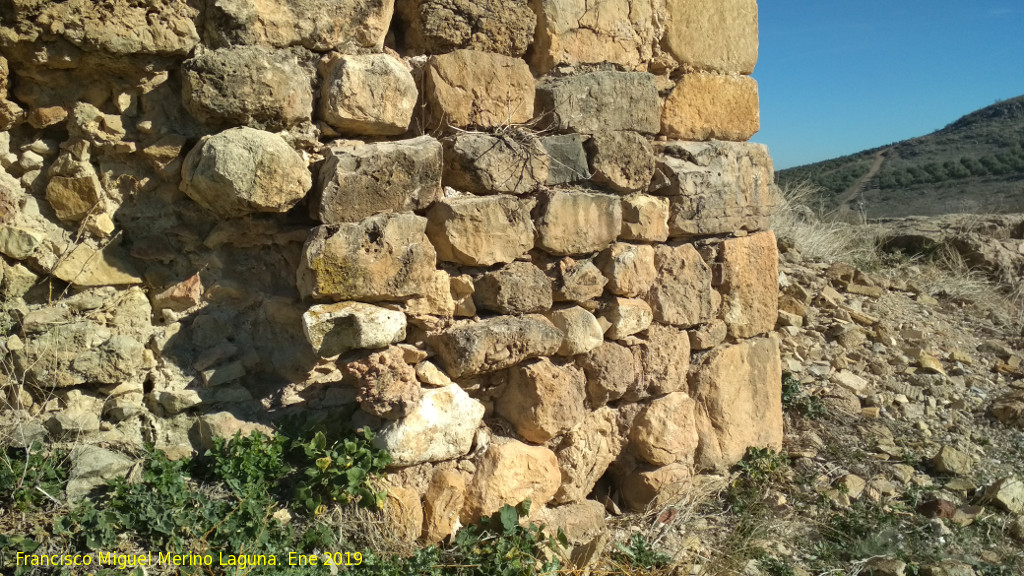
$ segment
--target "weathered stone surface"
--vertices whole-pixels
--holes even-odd
[[[619,479],[619,487],[624,503],[629,510],[636,512],[647,510],[653,502],[669,502],[685,493],[690,485],[693,474],[692,467],[688,464],[677,463],[666,466],[653,468],[649,467],[640,468],[624,476]]]
[[[300,45],[313,51],[324,52],[336,49],[342,52],[352,52],[359,48],[381,49],[394,11],[394,0],[219,0],[209,5],[206,16],[206,41],[213,45],[266,45],[280,47]]]
[[[679,62],[700,69],[731,73],[750,74],[754,69],[758,55],[758,17],[756,0],[665,0],[666,13],[670,16],[665,27],[663,46]]]
[[[423,533],[425,516],[419,493],[405,486],[387,486],[386,491],[386,502],[385,507],[386,519],[391,530],[390,534],[401,542],[412,545]]]
[[[714,314],[711,283],[712,279],[711,269],[692,245],[670,246],[662,245],[655,248],[655,263],[658,273],[657,277],[648,294],[648,300],[653,310],[655,320],[667,324],[686,327],[706,322],[712,318]]]
[[[58,412],[45,421],[44,425],[52,439],[62,440],[97,432],[100,428],[100,416],[94,412],[69,410]]]
[[[415,53],[442,53],[461,48],[465,48],[519,57],[523,55],[533,41],[536,24],[536,16],[526,0],[397,0],[395,10],[404,25],[406,48]]]
[[[1002,479],[987,487],[983,496],[986,501],[993,503],[1003,510],[1013,514],[1020,514],[1024,513],[1024,482],[1018,478],[1010,476]]]
[[[236,417],[229,411],[220,412],[201,415],[195,425],[194,429],[202,447],[209,449],[213,447],[213,438],[233,438],[237,432],[243,437],[247,437],[254,433],[260,433],[269,437],[274,433],[271,428],[263,424],[244,421]]]
[[[617,238],[622,223],[622,209],[620,200],[614,196],[577,192],[554,192],[548,195],[540,210],[540,215],[537,220],[538,246],[547,252],[557,255],[569,255],[590,253],[602,250]]]
[[[437,250],[438,258],[444,261],[473,266],[489,266],[494,264],[511,262],[533,249],[535,228],[530,215],[529,205],[512,196],[498,195],[499,196],[444,199],[436,202],[427,214],[428,222],[426,233]]]
[[[47,184],[45,195],[47,200],[60,220],[73,222],[81,220],[99,205],[103,197],[103,188],[95,171],[88,162],[84,162],[69,164],[67,169],[58,169],[61,164],[59,160],[51,169],[51,176]]]
[[[136,271],[133,263],[126,257],[116,244],[109,245],[99,250],[88,244],[78,244],[58,264],[53,271],[55,277],[80,287],[88,287],[114,285],[133,285],[142,283],[142,279]]]
[[[53,3],[43,6],[37,22],[46,23],[46,31],[59,36],[85,51],[98,51],[117,56],[125,56],[139,54],[164,55],[187,55],[200,40],[193,23],[196,13],[194,8],[184,3],[174,2],[163,2],[150,5],[140,5],[125,3],[100,3],[83,0],[75,0],[69,2]]]
[[[778,340],[774,337],[742,341],[738,344],[715,349],[704,360],[693,376],[690,387],[697,405],[696,412],[697,429],[700,438],[696,461],[698,468],[722,470],[740,461],[749,446],[768,447],[777,450],[782,446],[783,426],[781,399],[781,365]]]
[[[950,446],[942,446],[939,451],[931,460],[932,465],[937,472],[945,474],[952,474],[958,476],[969,476],[973,468],[974,464],[973,459],[967,454]]]
[[[467,133],[458,136],[445,147],[444,184],[458,189],[479,194],[498,194],[502,193],[523,194],[533,191],[546,182],[548,177],[549,158],[539,139],[532,135],[525,135],[521,138],[510,136],[494,136],[476,133]]]
[[[637,368],[633,353],[623,345],[612,342],[606,342],[589,353],[579,357],[577,361],[586,374],[588,398],[593,406],[601,406],[607,403],[622,398],[637,382]]]
[[[426,543],[435,544],[452,534],[458,527],[459,515],[465,501],[467,488],[464,476],[460,473],[450,470],[441,470],[434,473],[430,480],[423,502],[424,524],[423,539]]]
[[[172,285],[159,293],[151,294],[150,299],[154,310],[169,309],[178,312],[187,310],[199,304],[204,290],[199,273]]]
[[[615,409],[605,406],[587,414],[584,419],[562,439],[555,451],[561,471],[562,482],[553,500],[557,503],[575,502],[584,499],[593,489],[595,485],[611,464],[619,455],[626,444],[618,422],[618,415]]]
[[[458,306],[453,295],[451,286],[452,280],[451,276],[444,270],[435,270],[430,279],[421,289],[421,296],[407,300],[403,308],[406,314],[413,316],[421,316],[426,315],[452,319],[456,314]]]
[[[484,406],[472,398],[458,386],[422,390],[420,401],[404,418],[387,424],[378,434],[373,441],[375,447],[386,450],[391,454],[394,466],[406,466],[428,462],[436,462],[461,457],[469,452],[477,429],[481,423],[485,410]]]
[[[551,281],[541,270],[531,263],[517,261],[509,264],[500,269],[485,274],[474,282],[474,301],[477,308],[501,313],[515,315],[548,311],[553,305]]]
[[[689,338],[686,332],[670,327],[657,324],[651,324],[644,337],[631,344],[635,360],[637,375],[636,389],[639,395],[660,395],[686,390],[690,349]]]
[[[5,57],[0,56],[0,131],[5,131],[9,130],[19,122],[23,120],[25,116],[25,111],[14,102],[9,100],[9,85],[10,69],[8,61]],[[37,122],[32,125],[38,128],[43,126],[41,123]],[[68,114],[64,110],[64,117]]]
[[[769,231],[727,240],[720,246],[721,279],[718,288],[723,297],[722,316],[728,327],[730,335],[737,338],[747,338],[769,332],[774,329],[778,313],[778,251],[774,232]]]
[[[65,491],[69,502],[78,502],[95,488],[104,484],[108,481],[125,476],[133,464],[132,460],[126,456],[95,446],[83,445],[74,447],[69,456],[71,466]]]
[[[358,302],[342,302],[334,304],[315,305],[303,314],[303,330],[308,340],[319,356],[326,357],[340,355],[354,349],[368,349],[385,348],[406,338],[406,319],[404,313]]]
[[[583,0],[531,0],[538,17],[537,40],[534,47],[532,64],[541,75],[561,64],[592,64],[610,62],[629,68],[637,68],[652,59],[655,46],[659,43],[664,16],[662,0],[613,0],[591,4]]]
[[[540,446],[530,446],[513,440],[500,443],[492,443],[476,463],[477,469],[468,487],[466,502],[461,515],[462,524],[475,523],[482,516],[491,514],[505,505],[517,505],[528,498],[534,506],[542,506],[552,499],[560,486],[561,478],[555,454],[548,449]]]
[[[324,79],[321,87],[320,112],[325,122],[342,134],[377,136],[401,135],[408,130],[418,96],[417,87],[410,71],[403,62],[388,54],[366,54],[362,55],[338,55],[321,63],[321,73]]]
[[[422,286],[429,282],[435,269],[435,254],[425,234],[426,219],[409,213],[376,215],[361,222],[314,228],[304,247],[302,260],[298,273],[298,284],[301,293],[317,298],[337,300],[364,300],[369,301],[400,300],[419,294]]]
[[[388,142],[364,143],[356,141],[336,141],[326,151],[326,158],[320,169],[311,210],[313,217],[326,224],[359,221],[379,213],[423,210],[441,195],[442,149],[441,143],[429,136],[422,136],[414,139]]]
[[[219,217],[230,218],[257,212],[286,212],[305,196],[312,186],[312,178],[304,158],[292,149],[281,136],[247,127],[240,127],[202,138],[186,157],[183,164],[181,190],[199,204]]]
[[[16,260],[24,260],[42,243],[43,237],[37,232],[32,230],[12,226],[0,225],[0,253]]]
[[[694,415],[695,403],[685,392],[676,392],[650,401],[641,411],[634,421],[630,431],[631,446],[641,458],[652,465],[663,466],[679,462],[687,464],[692,463],[698,444],[698,437]]]
[[[632,130],[647,134],[654,134],[660,132],[660,101],[653,75],[640,72],[599,71],[564,77],[546,77],[537,82],[536,115],[549,123],[552,128],[562,131],[570,131],[591,134],[603,131]]]
[[[655,250],[652,246],[621,243],[615,243],[599,255],[595,261],[608,280],[607,289],[615,295],[632,298],[646,293],[654,282],[657,272],[655,265]]]
[[[541,508],[535,515],[531,509],[530,521],[544,525],[546,530],[550,530],[555,534],[563,534],[569,543],[575,545],[584,545],[591,542],[607,530],[605,505],[594,500],[583,500],[554,508]]]
[[[356,399],[365,412],[384,419],[393,420],[404,417],[414,410],[420,400],[421,392],[415,369],[405,361],[402,350],[393,346],[385,351],[372,354],[366,358],[346,363],[341,368],[346,379],[355,382],[358,389]]]
[[[589,164],[594,182],[610,190],[624,194],[646,191],[651,182],[655,169],[655,159],[652,146],[645,137],[635,132],[625,131],[597,132],[585,144],[589,159]]]
[[[555,281],[555,301],[561,301],[584,302],[601,296],[608,281],[591,260],[583,260],[577,261],[567,257],[560,260],[554,269]]]
[[[571,308],[556,310],[550,313],[548,317],[557,328],[565,334],[558,354],[564,356],[573,356],[586,353],[602,345],[604,331],[597,319],[592,313],[581,307],[577,306]]]
[[[525,123],[534,115],[535,80],[526,63],[522,59],[474,50],[457,50],[451,53],[431,57],[425,70],[423,98],[427,106],[427,127],[434,128],[445,126],[489,128]]]
[[[38,333],[31,333],[21,349],[14,352],[14,360],[20,374],[24,373],[27,380],[35,384],[49,388],[60,388],[86,384],[117,384],[131,379],[143,366],[145,349],[141,343],[127,336],[112,333],[108,328],[85,320],[70,320],[62,315],[57,323],[40,325]]]
[[[276,50],[255,46],[241,46],[202,52],[182,65],[182,101],[186,109],[200,122],[210,125],[242,125],[273,131],[282,130],[311,119],[313,110],[313,69],[300,63],[297,52],[290,50]]]
[[[660,177],[668,184],[655,193],[670,197],[669,231],[672,237],[726,234],[741,230],[753,231],[767,228],[778,199],[772,185],[774,176],[771,159],[765,146],[758,144],[718,142],[703,143],[672,142],[662,147],[663,154],[658,166]]]
[[[630,241],[655,242],[663,242],[668,239],[669,235],[668,221],[669,217],[669,199],[637,194],[624,198],[622,202],[623,220],[620,239]]]
[[[549,168],[547,184],[552,185],[567,184],[583,180],[589,180],[591,176],[587,156],[583,144],[586,138],[583,134],[563,134],[543,137],[539,140],[549,156]]]
[[[706,140],[713,139],[744,142],[760,130],[758,84],[753,78],[746,76],[730,76],[702,73],[692,73],[683,76],[665,102],[662,118],[662,133],[670,138],[689,140]]]
[[[460,378],[507,368],[536,357],[554,355],[560,347],[563,339],[562,333],[543,317],[526,316],[522,317],[498,317],[453,327],[435,338],[434,344],[444,368],[451,378]]]
[[[584,417],[585,379],[583,371],[571,364],[560,366],[545,358],[537,361],[512,368],[508,371],[508,383],[503,394],[496,403],[495,408],[497,413],[511,422],[519,435],[532,442],[543,443],[575,426]]]
[[[1013,391],[996,399],[989,408],[989,412],[998,420],[1004,424],[1024,428],[1024,391]]]
[[[653,313],[649,304],[641,299],[613,298],[602,308],[601,315],[610,325],[606,333],[607,338],[614,340],[620,340],[647,329],[653,320]]]

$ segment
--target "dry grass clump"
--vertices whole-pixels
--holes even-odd
[[[783,245],[795,248],[804,258],[829,262],[855,262],[869,259],[876,248],[873,238],[865,236],[849,223],[837,220],[823,220],[820,216],[821,205],[817,211],[810,206],[816,201],[820,202],[821,189],[807,181],[785,185],[779,188],[777,196],[779,204],[771,222],[771,228]]]

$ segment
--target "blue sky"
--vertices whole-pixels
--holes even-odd
[[[761,109],[761,132],[752,139],[769,145],[778,169],[827,159],[929,133],[972,111],[1024,93],[1024,0],[759,0],[760,54],[754,76],[759,82]]]

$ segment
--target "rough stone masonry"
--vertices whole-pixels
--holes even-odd
[[[151,442],[178,458],[237,430],[261,430],[286,413],[373,427],[395,461],[389,477],[427,543],[504,505],[531,499],[540,516],[602,519],[605,496],[635,510],[686,488],[696,475],[736,464],[749,446],[781,446],[780,351],[772,332],[777,315],[777,253],[774,235],[764,229],[774,205],[772,164],[765,146],[745,142],[758,128],[756,1],[750,0],[283,0],[275,3],[234,0],[11,0],[0,14],[0,242],[2,269],[5,436],[17,442],[70,438],[108,450]]]

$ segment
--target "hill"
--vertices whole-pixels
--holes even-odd
[[[807,180],[824,189],[821,205],[826,210],[861,210],[870,218],[969,212],[1004,213],[1024,211],[1024,95],[973,112],[930,134],[843,157],[780,171],[777,175],[780,185]],[[876,171],[871,170],[876,161],[880,161]]]

